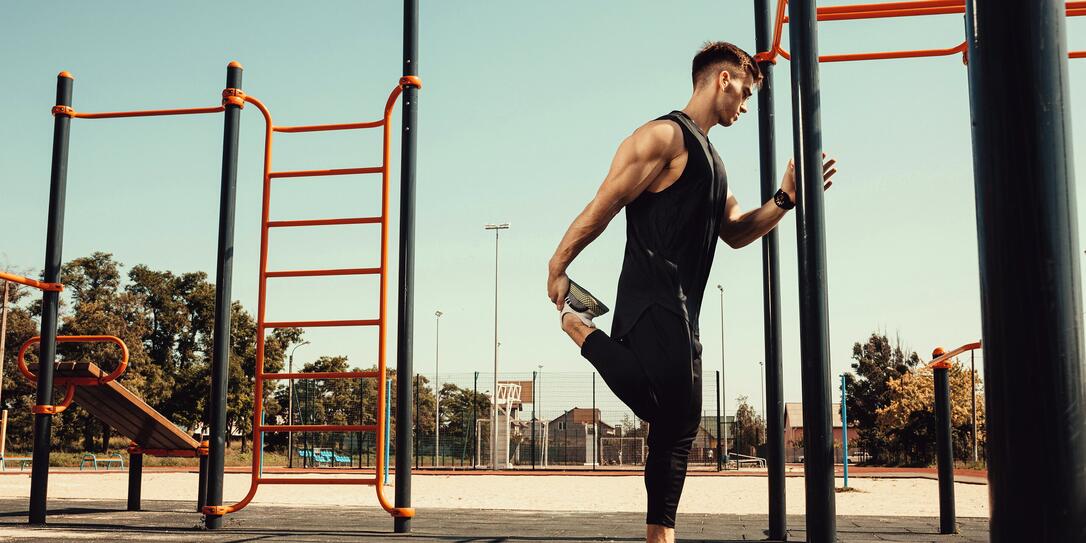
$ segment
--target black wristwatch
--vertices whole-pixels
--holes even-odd
[[[783,189],[779,189],[774,196],[773,200],[776,205],[782,209],[786,210],[790,210],[795,207],[795,203],[791,199],[788,194],[783,191]]]

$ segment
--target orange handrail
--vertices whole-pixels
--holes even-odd
[[[124,341],[115,336],[99,335],[89,335],[85,336],[56,336],[56,343],[113,343],[120,348],[122,355],[121,360],[111,373],[102,377],[70,378],[60,378],[54,379],[54,384],[69,384],[87,386],[95,386],[113,381],[123,374],[127,367],[129,359],[129,351]],[[25,362],[25,354],[30,346],[41,341],[41,336],[34,336],[26,341],[21,347],[17,356],[18,370],[31,382],[37,383],[37,375],[30,371]]]
[[[263,398],[263,380],[268,379],[301,378],[345,378],[374,377],[379,378],[376,425],[267,425],[262,422],[262,401],[254,402],[253,420],[254,436],[266,431],[375,431],[377,435],[376,474],[382,473],[386,460],[382,445],[388,438],[384,430],[385,422],[386,388],[383,384],[387,376],[386,355],[386,300],[388,259],[387,250],[388,241],[391,131],[390,122],[394,106],[405,86],[422,87],[418,77],[410,76],[401,79],[386,101],[383,118],[375,122],[301,126],[275,126],[267,106],[254,97],[245,95],[245,101],[254,104],[261,112],[265,120],[265,134],[258,295],[256,361],[254,388],[254,398]],[[274,376],[264,372],[265,330],[270,328],[328,326],[363,326],[374,325],[379,327],[377,372],[323,372],[282,374]],[[266,318],[266,290],[268,277],[379,273],[381,278],[379,318],[373,319],[268,322]],[[381,224],[381,260],[379,269],[367,268],[273,272],[267,271],[269,230],[274,227],[318,226],[367,223]],[[382,173],[382,211],[379,217],[277,221],[270,221],[270,200],[271,182],[273,178],[350,174],[355,173]],[[380,167],[331,170],[315,170],[288,172],[271,171],[272,139],[275,132],[290,133],[371,128],[383,127],[383,159]],[[204,507],[204,514],[223,515],[241,510],[252,501],[260,484],[361,484],[374,486],[381,507],[396,517],[414,517],[414,508],[397,508],[385,497],[383,486],[377,477],[362,479],[318,479],[266,478],[260,476],[259,455],[253,455],[250,488],[244,497],[233,505]]]
[[[933,352],[934,359],[925,366],[928,368],[950,368],[949,360],[957,356],[962,353],[982,348],[982,343],[978,341],[972,343],[966,344],[949,352],[945,352],[942,348],[936,348]]]
[[[60,403],[53,405],[33,405],[31,411],[36,414],[57,414],[66,410],[73,400],[76,386],[95,386],[110,382],[119,377],[127,368],[129,357],[128,348],[120,338],[113,336],[56,336],[56,343],[90,342],[88,343],[103,342],[114,343],[121,349],[122,357],[114,371],[104,377],[92,378],[83,378],[71,377],[54,379],[54,385],[66,385],[66,391],[65,395]],[[17,367],[24,376],[33,383],[37,383],[37,375],[30,371],[25,362],[25,354],[30,346],[41,341],[41,336],[34,336],[26,341],[21,347],[17,356]]]
[[[817,21],[863,20],[870,19],[965,13],[965,0],[917,0],[905,2],[894,2],[818,7],[815,12]],[[820,62],[836,62],[946,56],[962,53],[964,62],[967,51],[967,45],[964,41],[958,45],[946,48],[822,55],[818,58]],[[757,53],[754,57],[755,61],[775,63],[778,56],[790,61],[790,55],[781,45],[784,24],[789,22],[786,12],[787,0],[778,0],[777,10],[774,22],[774,36],[770,50]],[[1066,2],[1067,17],[1086,15],[1086,1]],[[1070,51],[1069,58],[1086,58],[1086,51]]]
[[[8,281],[32,287],[45,291],[59,292],[63,291],[64,285],[60,283],[49,283],[25,277],[4,272],[0,272],[0,280]]]

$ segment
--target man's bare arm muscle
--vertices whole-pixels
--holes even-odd
[[[779,207],[770,199],[760,207],[747,212],[741,210],[735,197],[729,192],[720,229],[720,238],[733,248],[741,248],[759,239],[772,230],[788,212]],[[795,202],[794,164],[790,160],[780,188]],[[824,190],[829,188],[832,184],[831,178],[837,171],[834,167],[836,159],[828,159],[823,164]]]
[[[653,184],[671,161],[684,151],[682,135],[679,127],[674,123],[666,121],[652,121],[638,129],[619,146],[607,175],[595,196],[574,220],[560,242],[548,265],[548,296],[561,310],[568,287],[568,278],[565,272],[569,265],[584,248],[601,234],[616,214],[627,204],[635,199]]]

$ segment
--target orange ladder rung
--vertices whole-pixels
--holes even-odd
[[[335,169],[313,170],[280,171],[276,172],[269,172],[268,177],[273,179],[280,178],[314,177],[323,176],[351,175],[381,173],[384,171],[382,167],[366,167],[362,168],[349,168]]]
[[[363,478],[351,479],[329,478],[305,478],[299,477],[297,478],[260,478],[256,479],[256,484],[317,484],[340,485],[376,485],[378,481],[376,478]]]
[[[321,379],[325,380],[332,379],[351,379],[376,378],[380,376],[379,371],[354,371],[350,372],[311,372],[289,373],[264,373],[260,375],[263,380],[313,379]]]
[[[267,221],[267,228],[286,227],[296,227],[319,226],[338,225],[361,224],[378,224],[382,222],[382,217],[361,217],[357,218],[323,219],[293,220]]]
[[[307,132],[348,130],[383,127],[385,123],[383,119],[376,121],[353,123],[346,123],[315,125],[285,126],[272,126],[273,132],[288,133],[298,133]]]
[[[284,270],[267,272],[266,276],[270,278],[277,277],[300,277],[323,276],[369,275],[381,274],[381,268],[348,268],[346,269],[301,270]]]
[[[296,425],[258,425],[257,430],[264,433],[277,432],[377,432],[378,425]]]
[[[376,326],[380,324],[380,319],[362,319],[358,320],[340,320],[296,321],[264,322],[264,328],[297,328],[320,327],[337,327],[360,326]]]

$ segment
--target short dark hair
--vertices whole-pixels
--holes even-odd
[[[694,87],[698,87],[699,83],[710,75],[714,75],[726,66],[735,70],[744,71],[752,77],[754,86],[760,84],[762,80],[762,75],[759,66],[748,53],[731,43],[722,41],[707,42],[695,56],[692,63],[692,80]]]

